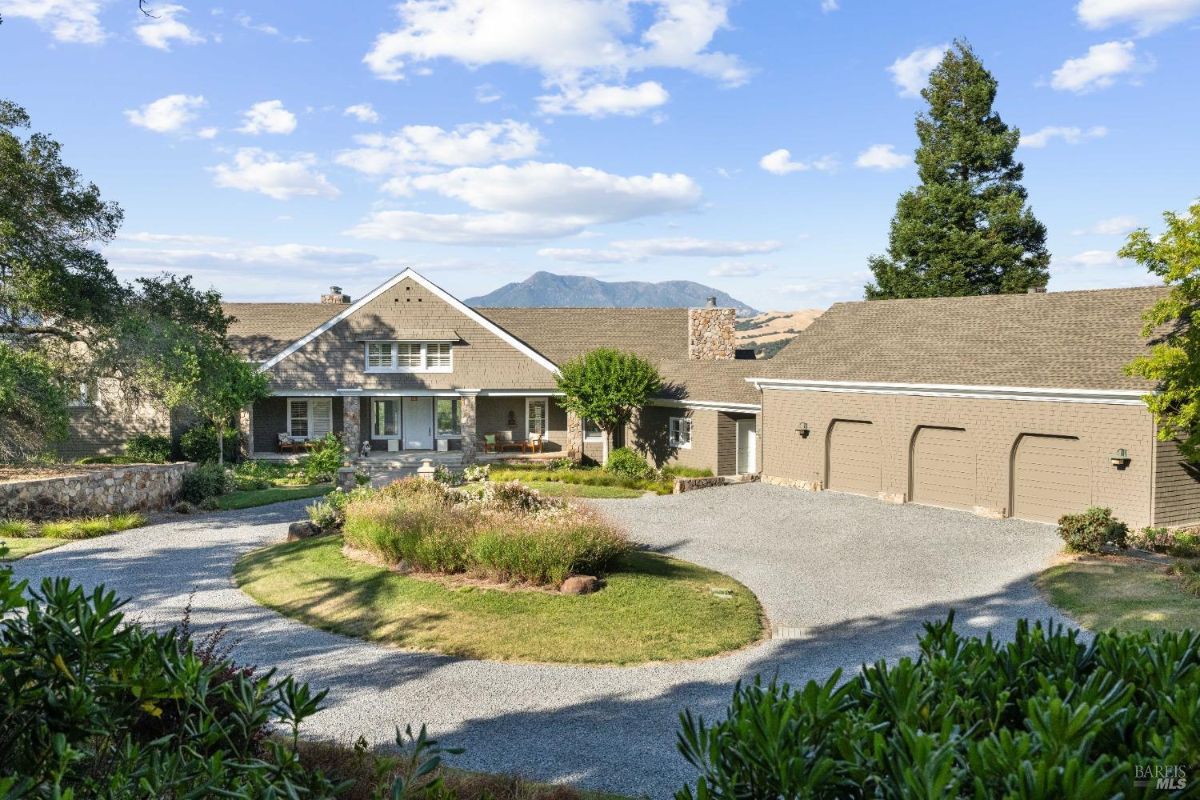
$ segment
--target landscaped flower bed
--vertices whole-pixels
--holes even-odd
[[[639,476],[598,467],[586,467],[574,464],[564,459],[562,462],[513,464],[505,464],[492,467],[489,478],[494,481],[518,480],[528,483],[558,483],[570,485],[619,488],[643,491],[651,491],[661,495],[673,493],[674,477],[707,477],[712,475],[712,470],[691,468],[677,465],[655,470],[646,465],[646,470]]]
[[[435,482],[409,478],[379,490],[358,490],[344,508],[344,535],[348,546],[367,551],[387,564],[402,564],[406,569],[443,574],[463,574],[496,581],[557,585],[573,574],[600,575],[632,547],[624,535],[587,508],[544,497],[517,482],[484,484],[479,491],[463,491]]]

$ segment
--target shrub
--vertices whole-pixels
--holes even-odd
[[[307,506],[306,511],[307,515],[312,522],[324,531],[332,530],[340,526],[340,515],[337,509],[327,501],[321,500]]]
[[[548,468],[551,470],[567,470],[579,468],[580,465],[575,461],[568,457],[560,457],[552,460],[548,463]]]
[[[47,579],[26,597],[7,569],[0,572],[0,652],[6,653],[0,675],[0,788],[5,796],[24,797],[333,797],[339,788],[320,771],[307,769],[294,755],[301,721],[317,711],[325,693],[272,673],[253,675],[223,659],[203,656],[175,631],[160,633],[125,621],[117,597],[101,587],[88,592],[64,579]],[[272,725],[286,734],[276,739],[264,736]]]
[[[1200,535],[1188,532],[1179,532],[1174,535],[1174,540],[1168,550],[1171,555],[1182,558],[1189,558],[1200,557]]]
[[[353,546],[370,551],[389,563],[403,562],[414,569],[442,573],[466,573],[497,580],[555,584],[575,572],[602,573],[631,546],[624,536],[590,511],[546,497],[515,481],[507,484],[485,484],[481,493],[452,489],[435,482],[412,478],[398,481],[381,490],[359,490],[346,502],[344,529],[346,541]]]
[[[442,464],[434,466],[433,481],[448,486],[457,486],[462,484],[465,479],[462,474],[454,471]]]
[[[631,448],[625,447],[619,447],[612,451],[605,466],[605,470],[611,473],[635,479],[642,479],[651,475],[653,469],[641,454]]]
[[[171,440],[166,436],[147,434],[138,434],[131,438],[125,445],[125,454],[138,461],[146,463],[164,463],[169,460],[171,451]]]
[[[1147,526],[1129,534],[1127,538],[1127,546],[1153,552],[1166,552],[1174,543],[1176,537],[1165,527],[1151,527]]]
[[[98,455],[80,458],[75,463],[83,465],[126,465],[131,464],[146,463],[141,459],[128,455]]]
[[[235,489],[235,480],[232,472],[226,470],[218,464],[209,462],[200,465],[185,473],[182,483],[181,498],[192,503],[199,503],[207,498],[219,496]]]
[[[343,447],[341,438],[338,434],[331,432],[316,442],[303,462],[303,468],[305,475],[310,482],[319,482],[332,480],[343,463]]]
[[[1059,534],[1066,544],[1066,549],[1071,552],[1084,553],[1100,553],[1106,545],[1119,548],[1126,547],[1127,526],[1113,517],[1110,508],[1091,507],[1082,513],[1064,515],[1059,519],[1058,528]]]
[[[464,468],[462,474],[463,480],[467,482],[475,482],[486,481],[490,474],[490,464],[477,464],[475,465],[469,465]]]
[[[172,510],[176,513],[186,515],[195,513],[197,509],[194,504],[186,500],[181,500],[172,505]]]
[[[1200,562],[1189,560],[1178,560],[1171,565],[1171,572],[1179,578],[1182,586],[1185,591],[1200,598]]]
[[[147,521],[143,515],[135,512],[43,523],[40,528],[40,535],[44,537],[69,540],[86,539],[139,527],[145,525]]]
[[[180,438],[180,450],[185,460],[193,461],[201,464],[218,461],[218,438],[215,428],[208,424],[199,424],[184,432]],[[238,434],[236,430],[226,431],[224,446],[224,455],[227,462],[236,460],[238,449]]]
[[[678,739],[682,754],[700,773],[696,785],[679,792],[677,798],[844,797],[1144,797],[1148,789],[1136,787],[1139,764],[1182,765],[1196,764],[1200,689],[1200,634],[1189,632],[1099,633],[1091,643],[1081,641],[1077,630],[1019,621],[1013,643],[962,637],[952,629],[953,615],[948,621],[926,624],[916,660],[906,657],[893,664],[880,661],[843,681],[841,671],[797,689],[775,681],[738,686],[724,719],[710,724],[685,711]]]
[[[215,496],[211,496],[205,498],[198,503],[198,508],[203,511],[216,511],[221,509],[219,500]]]

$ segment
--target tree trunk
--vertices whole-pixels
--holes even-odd
[[[223,466],[224,463],[223,458],[223,446],[225,429],[224,425],[217,425],[216,429],[218,437],[218,464]]]
[[[606,466],[611,450],[612,430],[606,428],[603,442],[601,466]]]

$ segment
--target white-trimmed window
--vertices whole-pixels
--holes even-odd
[[[452,345],[448,342],[404,342],[381,341],[366,343],[366,372],[450,372],[452,368]]]
[[[459,398],[449,397],[437,397],[435,403],[436,433],[438,437],[455,437],[461,435]]]
[[[669,442],[670,446],[683,449],[690,449],[692,444],[692,419],[684,417],[671,417],[669,420]]]
[[[585,418],[583,421],[584,436],[586,440],[599,440],[603,438],[603,429],[594,421]]]
[[[288,434],[294,438],[317,439],[322,437],[333,430],[332,419],[332,398],[289,398],[288,403]]]

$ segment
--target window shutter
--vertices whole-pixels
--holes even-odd
[[[332,431],[332,400],[328,398],[311,400],[311,414],[310,437],[315,438],[320,438]]]

